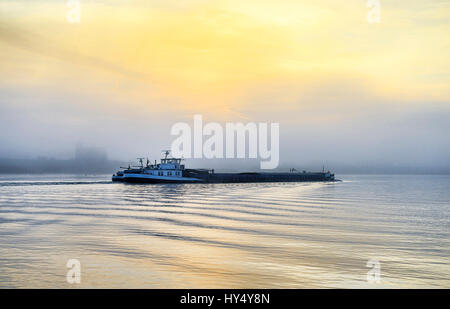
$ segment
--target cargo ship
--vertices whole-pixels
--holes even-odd
[[[290,172],[253,172],[231,173],[217,173],[212,169],[188,169],[180,162],[184,159],[169,157],[170,151],[164,151],[165,157],[161,159],[159,163],[150,164],[148,158],[144,166],[144,158],[138,158],[140,165],[133,167],[129,166],[118,172],[112,176],[112,181],[117,181],[131,183],[246,183],[269,182],[302,182],[325,181],[335,181],[335,175],[329,171],[315,172],[297,171],[291,168]]]

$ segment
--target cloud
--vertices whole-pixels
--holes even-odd
[[[82,21],[79,26],[66,23],[64,1],[49,1],[11,6],[1,3],[0,10],[13,12],[0,22],[0,82],[3,126],[2,134],[3,148],[55,152],[63,148],[68,149],[81,139],[105,144],[108,149],[119,155],[122,148],[137,153],[149,148],[150,136],[165,148],[170,141],[169,128],[176,121],[191,121],[193,113],[202,113],[206,121],[280,121],[285,151],[280,160],[306,160],[333,155],[346,162],[364,158],[387,162],[399,158],[407,162],[429,162],[432,158],[441,163],[450,155],[447,144],[449,129],[445,124],[450,100],[449,23],[450,12],[434,1],[396,2],[382,3],[382,24],[367,24],[365,2],[353,0],[342,2],[327,0],[310,3],[303,1],[233,1],[82,1]],[[40,147],[39,141],[46,141],[46,147]],[[124,147],[116,147],[116,140]]]
[[[14,47],[22,49],[29,52],[39,54],[48,57],[54,58],[68,62],[104,70],[130,78],[135,79],[142,79],[148,81],[150,80],[149,76],[139,72],[132,71],[100,58],[83,54],[73,50],[71,50],[57,44],[54,44],[41,35],[3,22],[4,23],[0,23],[0,41],[8,44]]]

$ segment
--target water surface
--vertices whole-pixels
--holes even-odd
[[[450,176],[340,176],[343,182],[329,183],[219,184],[147,185],[111,183],[110,176],[9,176],[0,176],[0,287],[36,288],[41,287],[102,287],[109,288],[130,287],[153,288],[299,288],[368,287],[406,288],[411,287],[450,288]],[[68,259],[78,259],[81,264],[81,285],[68,284],[66,280]],[[370,258],[380,262],[381,278],[379,283],[367,282],[367,263]]]

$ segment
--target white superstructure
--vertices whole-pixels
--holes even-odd
[[[113,175],[112,179],[115,181],[125,181],[150,182],[197,182],[202,180],[194,177],[186,177],[184,172],[185,168],[183,164],[181,164],[182,158],[168,158],[170,151],[164,151],[165,157],[159,161],[161,163],[149,164],[148,158],[145,167],[143,163],[144,158],[138,158],[141,165],[140,167],[133,169],[130,167]]]

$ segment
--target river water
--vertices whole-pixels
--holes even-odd
[[[369,176],[337,175],[343,182],[327,183],[213,184],[186,184],[148,185],[112,183],[109,175],[91,176],[47,175],[43,176],[0,175],[0,287],[45,288],[121,288],[366,288],[450,287],[450,176]],[[66,264],[71,258],[80,261],[81,283],[68,284],[66,276],[69,269]]]

